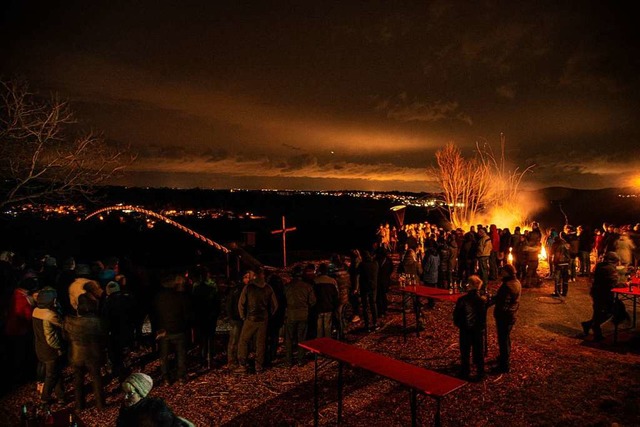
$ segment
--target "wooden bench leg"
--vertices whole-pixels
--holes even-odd
[[[618,333],[618,323],[614,321],[614,334],[613,343],[615,344],[617,343]],[[615,296],[616,302],[616,304],[619,298],[619,296],[616,292]],[[614,306],[615,308],[615,305]]]
[[[343,363],[339,361],[338,366],[338,425],[341,425],[343,406],[343,398],[342,394],[343,390]]]
[[[441,400],[440,398],[436,398],[436,405],[437,403],[436,413],[435,417],[434,424],[436,427],[440,427],[441,425]]]
[[[416,337],[420,337],[420,312],[419,297],[416,295],[414,298],[414,303],[415,321],[416,333]]]
[[[407,340],[407,329],[406,308],[406,300],[408,299],[408,295],[403,293],[402,296],[402,311],[403,331],[403,335],[404,341],[406,344]]]
[[[412,419],[411,423],[412,427],[417,427],[417,394],[415,389],[410,389],[410,397],[411,415],[411,419]]]
[[[314,353],[314,426],[318,427],[319,421],[319,399],[318,392],[319,394],[318,379],[318,355]]]

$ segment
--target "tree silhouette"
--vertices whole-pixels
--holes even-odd
[[[101,135],[94,132],[76,132],[77,123],[66,101],[60,100],[55,94],[48,98],[41,97],[29,91],[28,84],[23,80],[0,81],[0,207],[46,199],[63,199],[74,194],[91,195],[95,186],[103,184],[123,171],[134,159],[128,148],[109,144]]]

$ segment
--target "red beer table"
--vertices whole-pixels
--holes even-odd
[[[637,327],[636,326],[637,314],[637,299],[640,295],[640,278],[634,277],[632,281],[633,288],[630,291],[628,286],[617,288],[612,289],[616,299],[627,300],[633,300],[633,328]],[[614,337],[613,342],[617,344],[618,330],[618,324],[614,323]]]
[[[450,294],[449,290],[440,288],[418,285],[413,285],[411,286],[400,287],[396,290],[403,294],[402,303],[403,329],[403,333],[404,341],[407,342],[407,330],[406,305],[407,297],[413,296],[414,300],[414,309],[416,329],[416,336],[419,337],[420,328],[419,327],[420,310],[419,299],[422,298],[430,298],[435,300],[448,301],[454,303],[462,296],[466,293],[454,293]]]
[[[417,393],[423,394],[436,399],[437,407],[434,422],[436,426],[441,426],[440,413],[441,399],[445,396],[468,383],[462,380],[366,350],[329,338],[319,338],[301,343],[299,346],[313,353],[315,366],[314,389],[314,425],[318,425],[319,404],[318,397],[318,356],[322,356],[338,362],[338,424],[341,424],[342,409],[343,367],[345,363],[353,367],[366,370],[395,381],[410,389],[410,401],[412,421],[412,426],[417,426]]]

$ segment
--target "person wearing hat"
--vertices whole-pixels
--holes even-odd
[[[62,378],[63,360],[62,319],[56,308],[57,291],[50,286],[38,291],[36,300],[37,306],[33,312],[32,318],[34,333],[36,355],[44,367],[45,379],[40,398],[44,402],[51,402],[64,399],[64,391]],[[52,391],[55,391],[56,399],[52,398]]]
[[[470,374],[470,355],[472,354],[478,380],[482,379],[485,375],[484,368],[484,332],[486,328],[486,322],[487,304],[486,300],[478,293],[483,284],[482,280],[476,275],[471,275],[468,279],[468,292],[457,300],[453,313],[453,319],[454,323],[459,329],[459,339],[461,362],[461,377],[466,380]]]
[[[619,262],[619,256],[614,252],[608,252],[605,256],[604,260],[596,265],[594,272],[594,276],[592,286],[590,292],[592,299],[593,314],[591,319],[581,323],[585,338],[593,328],[594,337],[594,341],[602,341],[604,337],[600,326],[609,319],[613,314],[614,302],[615,300],[614,295],[611,291],[618,284],[618,272],[616,268]]]
[[[135,427],[139,426],[162,427],[193,427],[192,423],[185,419],[177,416],[167,405],[163,399],[156,397],[150,397],[149,394],[153,386],[153,381],[151,377],[143,373],[133,373],[123,381],[121,388],[124,393],[124,399],[117,418],[116,423],[116,427]]]

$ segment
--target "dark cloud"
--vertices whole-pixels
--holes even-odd
[[[636,174],[640,133],[640,69],[636,17],[632,3],[618,2],[473,2],[441,0],[403,4],[396,2],[302,2],[293,7],[287,2],[119,2],[70,0],[63,2],[4,2],[0,16],[0,47],[3,53],[0,75],[24,75],[37,90],[58,92],[71,100],[81,122],[140,153],[131,173],[142,181],[162,175],[161,182],[211,182],[217,185],[262,187],[295,181],[297,187],[342,183],[367,187],[423,188],[429,185],[424,173],[438,148],[452,141],[470,155],[477,141],[486,140],[498,146],[501,133],[506,134],[509,159],[515,166],[539,165],[527,179],[527,185],[567,184],[598,187]]]

